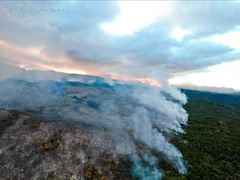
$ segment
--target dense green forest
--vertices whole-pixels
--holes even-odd
[[[229,95],[195,91],[185,90],[185,92],[189,98],[188,102],[185,106],[185,108],[189,114],[189,125],[185,128],[186,134],[180,135],[181,136],[172,140],[172,141],[182,153],[186,162],[188,169],[188,174],[184,175],[180,175],[171,170],[165,173],[164,180],[173,179],[205,180],[211,180],[209,179],[218,180],[240,180],[240,100],[240,96],[236,95]]]
[[[182,89],[183,92],[186,93],[189,98],[202,98],[207,99],[213,101],[217,103],[229,105],[240,107],[240,95],[239,93],[225,94],[209,92],[206,92],[194,90],[190,90]]]

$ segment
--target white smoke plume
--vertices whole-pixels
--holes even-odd
[[[181,153],[174,145],[170,143],[164,135],[164,132],[176,134],[179,133],[185,133],[183,129],[182,130],[182,125],[187,125],[188,115],[186,110],[181,106],[187,102],[186,96],[179,90],[173,87],[167,86],[161,88],[157,88],[144,85],[134,86],[128,87],[115,85],[114,87],[116,92],[129,98],[129,99],[133,99],[141,105],[135,107],[134,112],[129,118],[127,125],[131,127],[132,133],[134,140],[139,141],[149,148],[154,149],[164,156],[164,158],[171,162],[177,170],[181,173],[187,173],[187,170],[184,164],[183,157]],[[138,151],[136,146],[133,160],[134,162],[134,168],[133,173],[141,179],[150,179],[154,180],[161,179],[163,175],[161,171],[158,168],[156,157],[151,153],[142,151]],[[143,165],[142,161],[146,162]],[[127,131],[123,131],[124,133]]]
[[[177,90],[171,88],[167,88],[163,89],[163,91],[169,93],[175,100],[179,100],[176,102],[169,100],[162,94],[160,89],[156,88],[146,87],[138,87],[132,95],[136,99],[140,102],[145,105],[149,108],[157,111],[157,116],[151,118],[151,113],[145,108],[136,108],[134,115],[132,116],[132,120],[131,125],[133,129],[134,138],[139,141],[140,141],[150,148],[156,150],[162,154],[167,159],[174,164],[175,168],[181,173],[185,173],[188,171],[184,165],[181,152],[172,144],[167,141],[162,132],[166,131],[167,132],[184,133],[183,129],[181,128],[181,124],[187,125],[188,116],[186,112],[180,105],[186,103],[186,97],[181,93]],[[161,172],[157,172],[156,163],[154,167],[152,161],[152,160],[148,158],[144,160],[149,162],[154,168],[154,173],[145,168],[139,161],[138,158],[134,158],[135,166],[137,173],[142,167],[142,171],[147,171],[151,176],[149,177],[145,175],[143,179],[160,179],[159,175],[155,178],[152,174],[161,174]],[[170,91],[166,90],[170,89]],[[140,177],[143,175],[139,175]]]
[[[95,81],[93,77],[87,76],[85,80],[83,76],[80,76],[84,83],[66,81],[69,79],[54,81],[39,81],[31,82],[23,80],[6,79],[0,82],[0,108],[6,108],[33,112],[34,116],[42,117],[48,119],[72,120],[98,127],[102,127],[108,130],[108,134],[114,140],[115,148],[110,150],[114,153],[119,153],[131,155],[133,163],[133,172],[139,179],[150,180],[158,180],[162,178],[164,173],[159,164],[157,158],[150,150],[154,150],[161,154],[165,160],[169,161],[177,169],[179,173],[186,173],[187,169],[184,165],[183,157],[180,151],[174,145],[170,143],[166,134],[172,134],[185,133],[181,125],[187,125],[188,115],[182,105],[187,102],[186,96],[178,89],[165,85],[161,88],[144,85],[139,85],[114,81],[108,78],[107,82],[102,79],[97,78]],[[144,146],[142,149],[138,147],[138,142]],[[76,75],[74,78],[79,79]]]

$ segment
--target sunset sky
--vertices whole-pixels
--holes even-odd
[[[159,83],[164,84],[165,79],[171,84],[189,83],[204,86],[231,87],[240,91],[240,1],[101,1],[31,1],[7,1],[0,4],[0,62],[18,66],[26,69],[53,70],[62,72],[105,76],[107,75],[115,79],[148,81],[153,84]]]

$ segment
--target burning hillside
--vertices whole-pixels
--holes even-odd
[[[4,121],[0,122],[12,121],[11,126],[4,128],[2,132],[1,140],[2,144],[1,149],[1,154],[2,158],[7,156],[10,161],[2,161],[1,168],[9,168],[9,170],[2,174],[3,178],[12,178],[19,174],[19,179],[24,179],[28,178],[33,179],[45,178],[50,173],[52,177],[63,178],[67,176],[66,173],[67,169],[72,172],[70,178],[75,179],[88,178],[93,177],[97,178],[118,179],[116,169],[120,168],[123,173],[130,179],[134,178],[147,179],[161,179],[164,169],[159,166],[158,159],[153,151],[161,154],[162,158],[169,162],[179,173],[187,173],[181,152],[166,140],[171,136],[169,135],[184,132],[181,127],[182,124],[186,125],[188,116],[186,112],[182,107],[182,104],[186,103],[186,97],[179,90],[169,87],[163,88],[151,87],[144,85],[116,84],[112,85],[105,83],[94,82],[88,83],[61,81],[60,82],[50,81],[39,81],[31,82],[23,80],[9,79],[0,82],[0,106],[7,110],[1,111]],[[14,118],[8,110],[12,109],[20,111],[43,121],[34,120],[26,115],[22,114]],[[23,170],[30,167],[34,170],[30,173]],[[110,165],[105,167],[103,163],[114,164],[114,168]],[[124,167],[123,161],[129,164]]]

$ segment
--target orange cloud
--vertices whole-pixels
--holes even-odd
[[[44,70],[52,70],[60,72],[76,74],[92,75],[104,77],[105,75],[109,75],[113,79],[121,80],[125,81],[134,82],[138,82],[143,84],[147,84],[153,86],[162,87],[161,83],[155,79],[151,78],[144,78],[128,77],[121,75],[114,75],[110,72],[104,72],[105,68],[100,70],[99,65],[89,63],[89,62],[74,61],[67,55],[63,53],[61,57],[49,57],[50,55],[45,53],[41,53],[43,48],[41,47],[21,47],[8,43],[4,41],[0,40],[1,55],[4,59],[9,60],[5,63],[12,65],[16,65],[23,68],[27,69]],[[98,69],[99,71],[94,70]]]
[[[122,78],[122,80],[132,82],[139,82],[143,84],[147,84],[151,86],[163,87],[162,86],[162,85],[158,80],[151,78],[129,78],[126,77]]]
[[[52,70],[69,73],[86,74],[84,70],[80,70],[76,65],[71,58],[64,54],[62,56],[55,58],[47,56],[42,53],[41,52],[43,48],[41,47],[21,47],[8,43],[4,41],[0,40],[1,54],[2,58],[3,58],[8,61],[3,62],[12,65],[16,65],[22,67],[26,69],[45,70]]]

